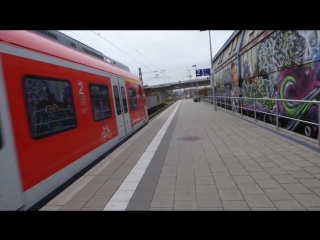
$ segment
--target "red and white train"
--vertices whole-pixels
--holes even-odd
[[[121,141],[148,123],[146,100],[142,83],[139,78],[125,69],[117,67],[89,54],[93,52],[88,50],[80,52],[71,42],[71,47],[31,31],[0,31],[0,210],[27,210]]]

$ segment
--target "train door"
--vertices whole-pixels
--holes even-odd
[[[17,210],[23,206],[24,202],[22,196],[22,190],[19,171],[18,167],[17,158],[14,145],[13,133],[12,132],[11,123],[8,112],[8,106],[6,100],[5,87],[3,82],[1,78],[2,77],[1,68],[1,60],[0,63],[0,210]]]
[[[124,79],[119,78],[112,76],[111,77],[111,81],[113,93],[113,96],[115,104],[117,125],[118,129],[119,137],[121,139],[132,131],[132,129],[130,125],[130,116],[129,116],[126,91],[124,81]]]

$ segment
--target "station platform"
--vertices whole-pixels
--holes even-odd
[[[275,127],[271,125],[266,127],[247,118],[228,113],[219,108],[215,113],[211,105],[204,102],[195,102],[191,99],[177,101],[156,117],[146,126],[85,174],[40,210],[66,211],[70,210],[77,211],[152,211],[211,211],[292,210],[320,210],[320,150],[315,141],[306,139],[302,136],[289,133],[284,130],[274,131]]]

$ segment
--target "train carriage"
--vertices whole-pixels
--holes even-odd
[[[113,147],[143,126],[148,123],[148,115],[146,109],[146,100],[142,83],[137,76],[129,72],[128,68],[122,64],[114,62],[108,63],[105,56],[99,58],[102,54],[87,47],[78,42],[72,42],[69,37],[64,38],[60,32],[56,34],[57,38],[52,40],[45,36],[31,31],[0,31],[0,210],[24,210],[28,209]],[[55,34],[47,31],[46,34],[51,37]],[[59,39],[65,42],[72,44],[60,44]]]

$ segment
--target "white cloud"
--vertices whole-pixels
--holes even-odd
[[[195,76],[195,71],[192,65],[196,64],[198,68],[210,68],[210,56],[209,35],[208,31],[203,32],[197,31],[102,31],[94,30],[94,32],[90,31],[60,31],[71,37],[87,45],[128,66],[131,72],[137,75],[139,66],[143,72],[147,72],[160,70],[164,70],[167,78],[165,82],[176,82],[180,80],[186,80],[187,72],[187,66],[194,78]],[[211,32],[212,55],[213,58],[234,31],[212,31]],[[164,78],[155,78],[145,83],[149,85],[164,84]],[[153,77],[157,73],[143,73],[143,80],[144,82]],[[118,49],[106,41],[107,40],[119,48]],[[105,40],[93,32],[99,33]]]

